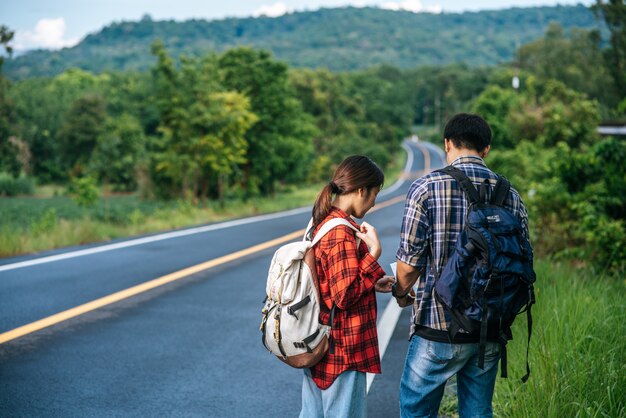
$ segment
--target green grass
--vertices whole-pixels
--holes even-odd
[[[562,264],[538,262],[536,268],[538,279],[536,286],[537,303],[533,308],[533,333],[530,348],[531,377],[525,385],[520,380],[525,372],[526,338],[527,333],[525,314],[516,321],[513,330],[515,339],[508,344],[509,363],[509,379],[498,378],[493,403],[495,417],[609,417],[613,418],[626,417],[626,282],[624,278],[598,277],[588,272]],[[456,416],[456,399],[452,396],[445,396],[441,411],[447,416]]]
[[[93,208],[83,208],[67,197],[39,198],[0,198],[0,257],[11,256],[28,253],[161,231],[278,211],[307,205],[312,203],[320,187],[311,186],[303,189],[292,189],[281,192],[272,197],[250,199],[246,201],[227,201],[222,205],[217,202],[202,202],[196,205],[186,201],[163,202],[143,200],[136,196],[112,196],[106,202],[101,198]]]
[[[58,248],[138,235],[250,216],[312,205],[323,184],[316,184],[303,187],[286,186],[273,196],[255,198],[246,200],[230,200],[223,203],[208,201],[193,204],[187,201],[165,201],[144,200],[135,195],[112,195],[107,200],[101,199],[91,208],[80,207],[71,199],[65,196],[59,186],[40,186],[36,197],[0,198],[0,257],[6,257]],[[405,152],[399,152],[386,173],[386,187],[391,186],[403,170],[407,157]]]

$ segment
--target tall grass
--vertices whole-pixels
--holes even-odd
[[[520,379],[525,374],[527,326],[525,314],[518,318],[513,327],[514,340],[507,345],[509,379],[497,378],[493,404],[495,416],[517,418],[607,417],[615,418],[626,417],[626,281],[622,278],[593,276],[589,271],[577,269],[564,264],[539,261],[536,265],[538,280],[536,286],[537,303],[532,309],[533,327],[529,361],[531,369],[530,379],[524,385]],[[445,395],[439,412],[448,417],[458,417],[456,396]]]
[[[504,417],[626,417],[626,283],[623,278],[598,277],[562,264],[552,265],[546,262],[539,262],[536,267],[538,279],[536,287],[537,304],[533,308],[533,333],[530,353],[531,375],[528,383],[522,384],[519,378],[525,373],[526,339],[526,318],[519,318],[514,325],[515,340],[509,343],[509,379],[498,379],[494,399],[494,414]]]

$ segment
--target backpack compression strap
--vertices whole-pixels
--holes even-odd
[[[504,201],[505,201],[509,194],[510,188],[510,182],[503,176],[499,175],[497,182],[495,186],[491,201],[492,204],[499,206],[503,206]]]

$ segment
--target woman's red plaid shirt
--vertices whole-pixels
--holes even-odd
[[[321,389],[327,389],[342,372],[349,370],[373,373],[381,373],[376,323],[377,311],[374,284],[386,273],[371,255],[365,243],[361,242],[357,250],[355,232],[343,224],[326,234],[315,248],[317,272],[322,300],[320,318],[323,323],[327,323],[333,302],[337,306],[331,332],[334,343],[334,354],[328,353],[320,362],[310,369],[316,385]],[[333,207],[327,218],[317,227],[315,232],[328,220],[339,217],[345,218],[358,228],[357,224],[341,209]]]

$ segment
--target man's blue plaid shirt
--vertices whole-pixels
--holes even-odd
[[[456,181],[446,174],[434,172],[417,179],[411,186],[407,194],[404,213],[400,245],[396,255],[397,259],[418,269],[420,273],[416,286],[416,296],[412,315],[411,336],[415,332],[415,323],[436,330],[446,331],[450,320],[444,312],[442,305],[435,300],[432,293],[435,277],[435,271],[441,272],[447,260],[449,254],[453,251],[457,238],[463,227],[467,208],[467,201]],[[456,159],[452,164],[464,172],[477,188],[488,178],[492,191],[497,179],[496,174],[489,170],[482,159],[477,156],[464,156]],[[526,210],[518,192],[512,188],[504,204],[521,222],[528,238],[528,219]]]

